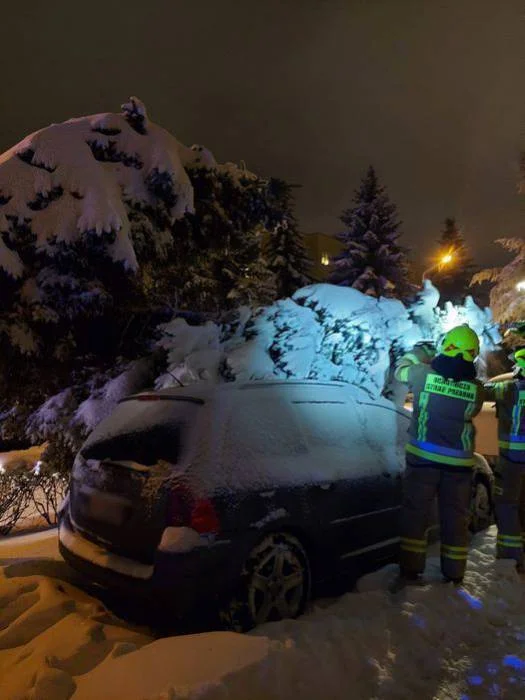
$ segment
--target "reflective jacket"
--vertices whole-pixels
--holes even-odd
[[[416,347],[412,352],[404,356],[398,363],[395,375],[398,380],[407,383],[413,394],[413,412],[409,432],[409,439],[406,446],[407,458],[413,463],[431,464],[454,469],[470,468],[474,463],[474,443],[475,431],[472,420],[482,408],[484,394],[482,384],[476,380],[458,381],[447,379],[433,369],[429,364],[430,356]]]
[[[496,409],[498,420],[498,441],[501,454],[515,462],[525,462],[525,378],[519,374],[503,381],[491,381],[484,385],[487,399],[496,401]]]

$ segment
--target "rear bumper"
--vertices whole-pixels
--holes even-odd
[[[240,574],[243,562],[241,552],[235,553],[229,540],[202,546],[185,553],[173,553],[156,551],[153,564],[149,565],[117,555],[88,539],[74,528],[67,508],[61,515],[59,527],[59,547],[61,555],[72,567],[91,581],[104,587],[132,595],[144,596],[148,598],[169,598],[170,610],[179,616],[185,615],[201,600],[207,602],[231,589]]]

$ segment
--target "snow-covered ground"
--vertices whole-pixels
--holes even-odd
[[[73,576],[58,558],[55,532],[13,538],[0,542],[0,601],[0,695],[1,699],[81,700],[198,698],[202,700],[369,699],[418,699],[522,698],[525,692],[525,582],[514,570],[511,562],[494,562],[495,528],[474,538],[464,590],[439,583],[437,549],[431,549],[426,573],[430,583],[420,588],[410,588],[392,597],[386,587],[396,571],[393,565],[360,579],[357,593],[350,593],[334,601],[320,601],[300,620],[268,624],[246,636],[222,632],[157,639],[114,618],[101,604],[72,585]]]
[[[34,446],[24,450],[15,450],[7,452],[0,452],[0,474],[11,471],[23,468],[29,471],[34,468],[35,464],[40,460],[41,456],[47,445],[46,443],[42,445]]]

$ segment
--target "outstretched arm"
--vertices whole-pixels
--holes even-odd
[[[488,382],[483,385],[484,391],[484,401],[500,401],[505,399],[509,392],[513,391],[514,384],[512,380],[505,380],[503,381],[492,381]]]
[[[397,380],[404,383],[409,383],[409,377],[411,368],[419,364],[429,364],[435,355],[435,348],[429,343],[419,343],[409,352],[402,356],[396,365],[396,367],[394,375]]]

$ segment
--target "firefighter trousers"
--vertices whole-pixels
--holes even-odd
[[[525,539],[525,463],[513,462],[500,455],[495,473],[494,499],[496,515],[496,521],[498,529],[496,554],[497,558],[515,559],[519,566],[523,566],[523,547]]]
[[[404,479],[404,489],[401,519],[400,568],[403,576],[412,576],[423,573],[425,565],[427,544],[427,533],[434,510],[434,503],[436,496],[438,500],[441,539],[441,569],[445,578],[460,581],[464,575],[468,552],[468,520],[472,478],[470,468],[460,472],[446,470],[440,466],[413,465],[407,462],[407,468]]]

